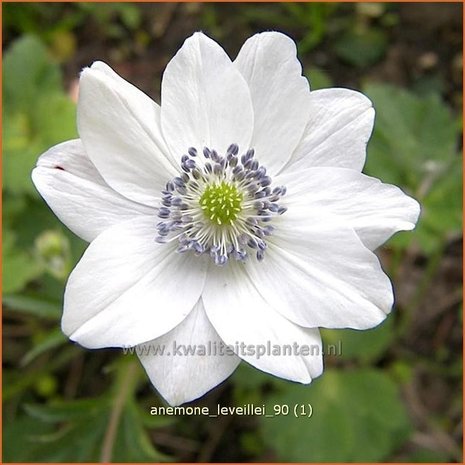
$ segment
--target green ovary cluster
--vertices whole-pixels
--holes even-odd
[[[220,225],[229,225],[235,220],[242,209],[242,204],[243,196],[236,186],[224,181],[218,184],[212,184],[207,187],[200,198],[199,202],[205,216],[213,223]]]

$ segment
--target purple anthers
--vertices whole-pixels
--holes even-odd
[[[287,191],[283,185],[271,188],[272,180],[265,169],[255,158],[255,152],[252,147],[239,157],[239,145],[232,143],[223,156],[215,150],[205,147],[200,152],[194,147],[190,147],[181,158],[181,173],[167,182],[162,194],[158,215],[161,220],[157,225],[158,234],[155,241],[163,244],[176,240],[178,244],[176,250],[180,253],[192,252],[197,255],[208,254],[217,266],[225,266],[231,257],[240,262],[245,262],[252,253],[258,261],[263,261],[267,247],[266,238],[273,234],[274,227],[268,223],[276,216],[284,213],[287,208],[277,203]]]

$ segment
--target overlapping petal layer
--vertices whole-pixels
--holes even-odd
[[[392,285],[382,270],[377,257],[364,246],[352,228],[342,226],[335,218],[320,216],[307,215],[304,222],[300,222],[300,218],[288,210],[285,224],[276,230],[263,263],[248,263],[247,271],[258,292],[265,298],[270,306],[290,320],[302,326],[313,327],[366,329],[378,325],[390,311],[393,303]]]
[[[248,87],[244,79],[224,51],[217,43],[200,33],[196,33],[188,39],[167,66],[162,79],[162,100],[161,122],[164,135],[173,155],[179,159],[191,145],[199,149],[205,146],[223,153],[231,143],[236,143],[242,148],[248,148],[251,140],[254,122],[252,104]]]
[[[403,193],[398,187],[383,183],[379,180],[365,175],[351,169],[318,167],[305,169],[299,172],[283,173],[275,181],[288,187],[284,202],[290,209],[296,226],[306,224],[310,216],[333,214],[339,218],[342,227],[349,226],[353,228],[367,247],[373,250],[390,238],[395,232],[414,229],[421,209],[417,201]]]
[[[227,268],[214,269],[209,274],[202,297],[207,315],[218,333],[225,343],[239,348],[238,352],[242,359],[259,369],[283,378],[304,383],[308,383],[321,374],[323,367],[322,361],[321,338],[317,329],[309,329],[298,326],[276,312],[270,302],[271,295],[262,292],[242,264],[231,262]],[[306,356],[299,352],[278,355],[266,349],[269,344],[279,346],[282,350],[285,345],[307,346],[310,350]],[[259,354],[259,346],[265,347],[265,353]],[[243,352],[239,351],[242,346]]]
[[[151,381],[163,397],[172,405],[178,405],[198,398],[226,379],[236,368],[240,362],[240,358],[220,348],[223,343],[206,315],[201,298],[190,314],[177,326],[165,335],[141,345],[136,348],[139,357]]]
[[[38,160],[37,167],[33,170],[32,177],[36,187],[49,206],[63,223],[77,235],[87,241],[91,241],[99,234],[109,227],[113,225],[141,215],[156,215],[156,210],[152,208],[132,201],[113,190],[103,179],[87,156],[80,140],[73,140],[56,145],[43,154]]]
[[[66,287],[62,329],[71,339],[88,348],[115,347],[127,347],[146,342],[169,332],[187,316],[199,299],[204,285],[206,268],[205,261],[191,254],[177,255],[172,247],[154,242],[154,225],[157,218],[142,216],[107,229],[92,242],[71,274]]]
[[[234,62],[248,84],[253,105],[254,115],[254,130],[251,145],[255,150],[258,158],[267,168],[271,174],[276,173],[289,159],[301,138],[307,123],[311,108],[310,101],[309,85],[306,78],[302,76],[302,67],[296,56],[296,45],[288,36],[275,32],[266,32],[253,36],[245,42]]]
[[[318,90],[310,92],[310,115],[302,138],[294,152],[289,163],[282,169],[288,172],[298,172],[302,169],[317,166],[350,168],[359,171],[363,168],[366,156],[366,146],[372,131],[375,113],[370,100],[362,94],[352,90],[340,88]]]
[[[142,92],[118,76],[105,64],[98,62],[81,72],[78,108],[78,130],[87,154],[102,176],[111,187],[125,196],[137,202],[152,206],[158,206],[161,191],[167,179],[176,175],[175,162],[170,156],[162,135],[160,121],[160,107]]]
[[[78,114],[79,140],[66,142],[50,149],[41,157],[33,174],[34,184],[58,217],[78,235],[92,242],[70,277],[66,289],[62,329],[71,339],[88,348],[134,346],[152,382],[169,403],[176,405],[199,397],[232,374],[241,358],[260,369],[286,379],[308,383],[323,371],[321,339],[317,327],[366,329],[378,325],[391,310],[393,299],[392,286],[372,251],[397,231],[413,229],[419,214],[419,204],[397,188],[361,174],[375,115],[370,101],[362,94],[346,89],[329,89],[310,92],[291,40],[282,34],[272,32],[255,35],[245,43],[234,63],[219,45],[199,32],[189,38],[168,65],[162,81],[162,108],[100,61],[81,74]],[[224,268],[214,265],[205,255],[176,252],[176,236],[167,244],[156,243],[158,213],[165,219],[171,215],[169,208],[158,210],[161,192],[168,181],[181,173],[179,161],[189,147],[210,147],[223,153],[231,143],[238,143],[241,151],[254,146],[257,158],[273,177],[257,181],[287,186],[287,194],[278,201],[289,209],[283,215],[273,218],[274,235],[265,237],[268,246],[261,263],[251,254],[245,263],[230,260]],[[170,352],[174,343],[192,347],[221,341],[236,348],[236,355],[177,356]],[[165,346],[165,352],[155,355],[150,348]],[[257,207],[280,213],[278,205]],[[279,354],[272,347],[294,347]],[[165,192],[165,206],[170,206],[171,194]],[[181,179],[177,188],[186,189]],[[179,205],[179,213],[189,207]]]

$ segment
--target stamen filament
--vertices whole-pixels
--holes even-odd
[[[225,266],[230,256],[243,263],[253,251],[258,261],[263,259],[267,245],[264,238],[272,234],[274,228],[268,224],[274,216],[283,214],[287,209],[277,203],[286,192],[285,186],[281,186],[271,189],[272,179],[266,174],[266,170],[254,157],[255,153],[252,148],[239,157],[239,146],[232,143],[223,157],[215,150],[205,147],[200,155],[196,148],[192,147],[181,158],[181,174],[167,183],[163,191],[158,216],[163,220],[157,224],[158,235],[156,241],[160,243],[167,243],[177,239],[179,243],[177,250],[181,254],[191,250],[198,255],[208,253],[216,265]]]

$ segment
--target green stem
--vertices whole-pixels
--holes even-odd
[[[399,333],[402,336],[410,325],[412,316],[416,313],[416,310],[423,300],[425,292],[426,292],[435,276],[441,263],[444,251],[444,244],[441,244],[433,253],[429,259],[425,270],[413,296],[407,306],[403,321]]]
[[[119,424],[127,401],[134,392],[137,386],[137,378],[138,364],[136,360],[131,360],[128,364],[124,363],[118,368],[117,375],[117,384],[115,392],[113,407],[109,420],[102,446],[100,458],[100,463],[109,463],[112,458],[112,454],[117,434]]]
[[[398,274],[399,269],[404,260],[406,255],[405,251],[408,250],[405,248],[395,248],[392,253],[391,259],[391,263],[389,265],[389,275],[393,281],[395,281]]]

